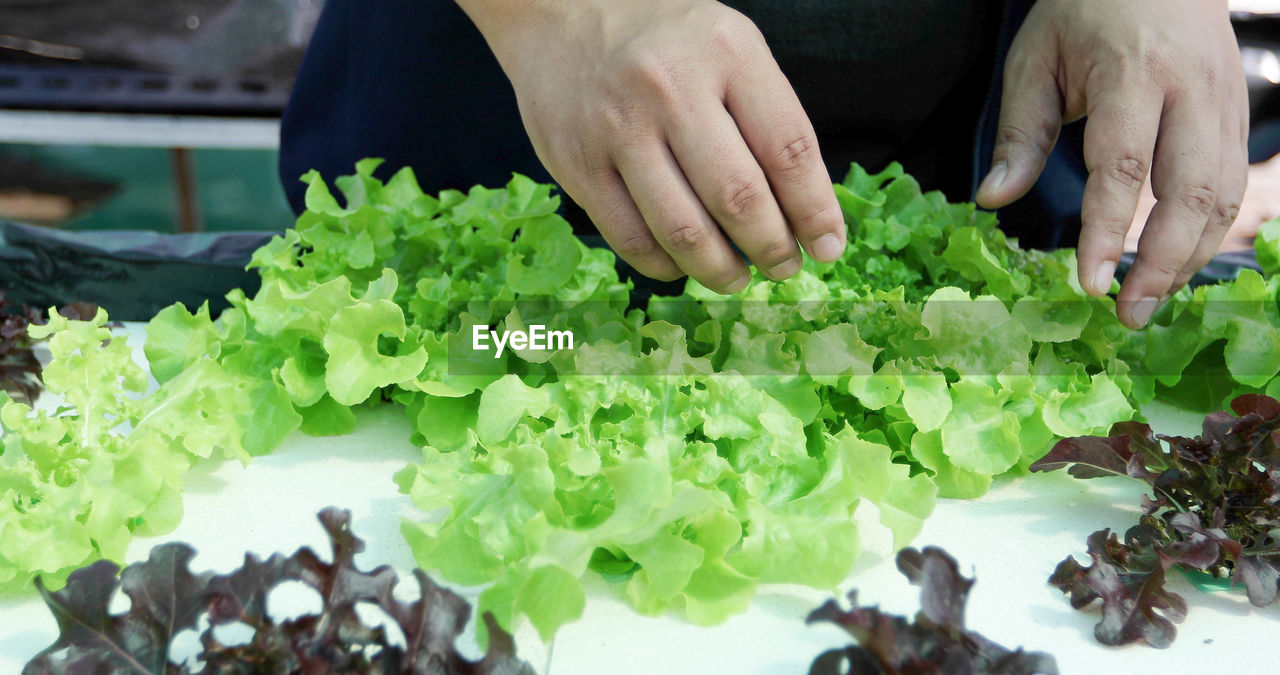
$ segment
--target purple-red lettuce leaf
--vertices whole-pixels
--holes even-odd
[[[955,560],[940,548],[926,547],[921,551],[910,548],[901,550],[897,557],[898,569],[920,588],[921,609],[912,622],[900,616],[883,613],[876,607],[858,606],[856,590],[847,594],[852,608],[843,611],[832,599],[808,615],[807,623],[827,622],[835,624],[850,634],[857,644],[825,652],[817,657],[810,667],[810,675],[891,675],[919,673],[1028,675],[1032,673],[1057,674],[1056,660],[1049,654],[1007,649],[964,627],[965,601],[975,580],[961,576]]]
[[[1264,395],[1248,394],[1233,399],[1231,412],[1213,412],[1206,416],[1199,437],[1153,435],[1146,425],[1124,423],[1115,425],[1109,437],[1080,437],[1061,440],[1047,456],[1031,466],[1032,471],[1048,471],[1068,467],[1072,475],[1083,478],[1122,473],[1150,484],[1155,494],[1143,497],[1141,522],[1127,532],[1122,542],[1107,530],[1096,531],[1087,541],[1091,564],[1085,568],[1068,556],[1051,576],[1050,583],[1069,596],[1077,610],[1101,599],[1102,619],[1094,629],[1099,642],[1114,645],[1141,641],[1156,647],[1167,647],[1177,634],[1173,624],[1180,622],[1187,612],[1186,601],[1164,587],[1168,570],[1179,568],[1227,578],[1244,587],[1251,603],[1262,608],[1274,604],[1280,591],[1280,543],[1273,535],[1280,522],[1280,402]]]
[[[33,348],[38,340],[29,337],[27,326],[45,324],[45,313],[39,309],[23,304],[20,311],[15,310],[4,289],[0,289],[0,390],[14,400],[31,406],[39,396],[43,386],[41,380],[42,366]],[[69,319],[88,320],[96,314],[97,306],[87,303],[75,302],[60,308],[59,314]]]
[[[1177,634],[1173,624],[1185,619],[1186,603],[1182,597],[1164,589],[1166,564],[1155,543],[1146,530],[1140,526],[1130,530],[1123,545],[1110,530],[1101,530],[1089,536],[1088,551],[1093,563],[1083,568],[1071,556],[1060,563],[1049,582],[1071,596],[1071,606],[1080,610],[1099,598],[1102,602],[1102,618],[1095,627],[1095,638],[1105,645],[1119,645],[1142,640],[1154,647],[1167,647]]]
[[[488,652],[480,662],[469,661],[454,646],[467,624],[471,608],[461,597],[437,585],[418,569],[419,599],[410,603],[394,598],[397,574],[385,564],[367,573],[355,568],[354,558],[365,546],[349,529],[350,512],[329,508],[319,514],[332,544],[332,562],[326,562],[306,547],[288,557],[278,553],[264,561],[249,553],[243,566],[228,575],[192,574],[188,568],[195,550],[178,542],[155,547],[147,561],[128,566],[117,578],[118,566],[105,560],[72,573],[64,589],[50,592],[36,581],[59,626],[60,638],[26,665],[24,675],[63,673],[155,673],[340,672],[489,675],[526,675],[533,671],[515,656],[513,641],[488,614],[483,617],[489,636]],[[301,582],[320,593],[321,611],[277,622],[266,613],[266,598],[277,585],[287,581]],[[199,630],[201,616],[210,624],[201,635],[197,662],[173,663],[171,651],[175,636],[185,630]],[[383,626],[367,626],[355,609],[360,602],[379,606],[396,623],[406,646],[392,645]],[[215,634],[214,627],[239,623],[254,631],[252,638],[242,644],[224,645]],[[108,608],[117,589],[129,596],[132,605],[124,614],[112,614]]]

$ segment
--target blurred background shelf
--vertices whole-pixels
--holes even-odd
[[[184,229],[190,231],[282,230],[293,225],[294,217],[286,202],[276,170],[276,152],[272,149],[227,149],[205,148],[175,150],[162,147],[113,147],[93,145],[12,145],[0,145],[0,219],[52,226],[67,230],[151,230],[161,232],[182,231],[179,192],[182,179],[194,184],[188,198],[200,215],[199,224]],[[75,197],[85,189],[67,190],[66,185],[106,185],[106,196],[100,187],[91,201]],[[38,181],[31,179],[37,170],[49,177]],[[175,169],[185,165],[186,178],[180,179]],[[18,177],[7,181],[4,176],[17,173]]]
[[[131,0],[0,0],[0,218],[71,230],[143,229],[170,232],[285,229],[293,223],[276,171],[280,113],[288,99],[295,73],[323,4],[322,0],[171,0],[160,4]]]

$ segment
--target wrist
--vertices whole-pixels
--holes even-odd
[[[536,25],[544,25],[558,16],[563,16],[572,0],[455,0],[457,5],[464,11],[483,36],[500,63],[506,67],[508,56],[518,52],[518,48],[514,46],[520,36],[531,32]]]

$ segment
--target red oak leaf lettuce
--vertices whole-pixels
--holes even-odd
[[[822,653],[811,665],[810,675],[889,675],[919,673],[1028,675],[1034,673],[1057,674],[1056,660],[1048,654],[1007,649],[966,628],[964,622],[964,606],[974,580],[960,575],[955,560],[940,548],[926,547],[921,551],[911,548],[901,550],[897,557],[898,569],[920,588],[920,610],[913,621],[881,612],[877,607],[859,607],[853,590],[848,596],[853,608],[842,611],[833,600],[812,612],[807,619],[808,623],[824,621],[836,624],[852,635],[858,644]]]
[[[37,580],[42,595],[57,620],[61,636],[25,666],[24,675],[63,673],[236,673],[259,672],[318,673],[338,672],[485,675],[526,675],[533,671],[515,656],[513,641],[488,614],[483,617],[489,634],[488,653],[476,663],[459,654],[454,644],[469,620],[470,608],[466,601],[415,570],[421,596],[410,604],[392,597],[398,576],[385,564],[367,573],[355,568],[354,558],[365,546],[349,529],[350,512],[327,508],[318,515],[332,542],[332,562],[325,562],[307,547],[287,557],[278,553],[265,560],[246,554],[244,566],[227,575],[193,574],[187,566],[196,552],[184,543],[167,544],[154,548],[148,560],[128,566],[117,578],[118,566],[104,560],[72,573],[65,588],[51,593]],[[284,581],[299,581],[321,594],[321,611],[277,622],[265,611],[269,592]],[[200,636],[199,665],[172,663],[170,653],[174,637],[185,629],[196,630],[203,615],[210,625]],[[382,626],[367,626],[355,610],[361,602],[382,608],[400,630],[406,646],[393,645]],[[254,631],[250,641],[233,645],[220,642],[213,627],[239,623]],[[111,614],[108,607],[117,588],[132,600],[125,614]]]
[[[1244,586],[1251,603],[1262,608],[1275,602],[1280,588],[1280,543],[1272,534],[1280,522],[1280,402],[1264,395],[1246,394],[1232,400],[1232,412],[1213,412],[1204,419],[1201,435],[1194,438],[1154,435],[1148,425],[1131,422],[1116,424],[1108,437],[1077,437],[1060,440],[1049,454],[1031,466],[1031,471],[1048,471],[1066,467],[1078,479],[1121,474],[1149,483],[1154,493],[1143,497],[1143,516],[1121,539],[1107,530],[1096,531],[1088,540],[1089,566],[1082,566],[1070,557],[1060,563],[1049,582],[1070,596],[1077,610],[1101,599],[1102,618],[1095,628],[1095,637],[1104,644],[1117,645],[1141,641],[1155,647],[1167,647],[1177,634],[1174,625],[1184,618],[1188,607],[1182,597],[1164,588],[1167,571],[1173,568],[1203,572]]]

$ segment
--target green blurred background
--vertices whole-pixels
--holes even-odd
[[[83,146],[53,146],[0,144],[0,155],[29,161],[55,171],[116,184],[117,190],[94,208],[59,225],[60,229],[143,229],[174,233],[178,219],[178,203],[171,151],[167,149]],[[277,153],[273,150],[235,150],[201,149],[192,151],[199,208],[205,231],[264,230],[283,230],[294,222],[276,171]]]

